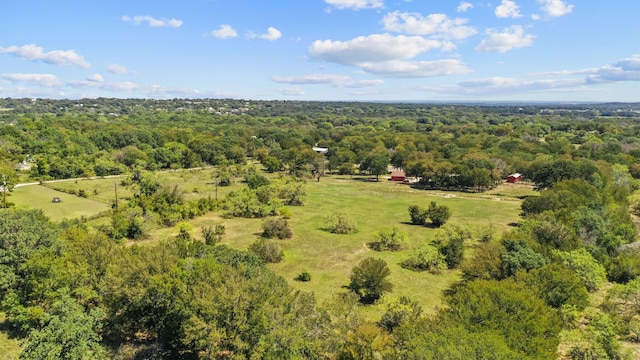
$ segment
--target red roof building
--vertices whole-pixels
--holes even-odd
[[[404,171],[402,170],[393,170],[391,174],[391,181],[395,181],[400,182],[404,181],[406,179],[406,175]]]
[[[515,173],[510,175],[507,177],[507,183],[516,183],[521,181],[522,177],[523,176],[519,173]]]

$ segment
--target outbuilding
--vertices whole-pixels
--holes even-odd
[[[391,176],[390,180],[393,181],[398,182],[402,182],[406,179],[406,175],[404,171],[398,169],[391,172]]]
[[[521,181],[522,177],[523,176],[519,173],[513,173],[515,174],[510,174],[507,178],[507,183],[517,183]]]

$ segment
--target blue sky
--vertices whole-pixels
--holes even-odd
[[[187,0],[179,1],[157,0],[6,0],[0,14],[0,97],[76,98],[95,97],[140,98],[230,98],[264,100],[419,101],[640,101],[640,0],[494,0],[490,2],[435,0]]]

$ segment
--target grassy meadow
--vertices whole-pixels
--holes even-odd
[[[285,259],[280,263],[268,265],[276,272],[286,278],[294,288],[315,293],[317,299],[321,302],[342,291],[349,282],[349,275],[353,266],[363,259],[370,256],[382,258],[389,264],[394,290],[390,297],[408,296],[421,304],[426,312],[432,312],[441,304],[442,294],[460,275],[458,271],[447,271],[437,275],[426,272],[416,272],[404,269],[399,265],[410,253],[413,248],[431,241],[442,230],[421,226],[409,225],[408,205],[416,204],[426,207],[432,201],[450,207],[452,214],[449,223],[469,228],[472,232],[491,224],[498,234],[509,229],[519,219],[520,201],[517,197],[532,194],[530,187],[505,184],[491,192],[483,194],[419,190],[385,180],[378,182],[351,180],[347,177],[331,176],[322,178],[320,182],[311,181],[306,184],[307,198],[304,206],[289,207],[293,215],[288,221],[293,230],[293,239],[277,240],[285,252]],[[263,219],[224,219],[216,212],[190,221],[194,228],[194,236],[200,237],[200,229],[206,225],[225,224],[226,234],[223,243],[244,249],[259,237]],[[367,243],[373,241],[380,228],[396,225],[409,234],[409,242],[398,252],[379,252],[368,249]],[[356,234],[348,235],[332,234],[325,230],[327,216],[338,212],[346,214],[356,222],[359,230]],[[176,229],[157,229],[144,244],[175,235]],[[313,280],[307,282],[298,282],[293,279],[304,270],[310,271]],[[385,309],[381,306],[370,306],[365,310],[372,318],[377,316]],[[468,255],[472,252],[473,242],[468,245]],[[187,186],[195,186],[187,181]]]
[[[53,221],[59,221],[65,219],[71,219],[83,217],[89,217],[110,209],[109,203],[95,199],[83,198],[75,195],[53,190],[41,185],[31,185],[16,188],[7,196],[7,201],[14,203],[18,208],[39,208]],[[61,202],[55,203],[51,201],[55,197],[60,198]]]
[[[314,292],[320,302],[346,289],[352,267],[365,258],[371,256],[383,259],[389,264],[394,290],[390,297],[408,296],[421,304],[426,312],[432,312],[441,304],[442,292],[461,276],[458,271],[447,271],[437,275],[403,269],[399,264],[410,255],[412,249],[434,239],[441,230],[423,226],[409,225],[408,206],[414,203],[426,208],[431,201],[450,207],[452,216],[448,223],[466,227],[472,231],[491,225],[498,234],[509,229],[519,218],[521,197],[534,194],[529,185],[505,184],[485,193],[472,193],[419,190],[383,179],[379,182],[336,176],[322,177],[320,182],[311,181],[306,184],[307,198],[304,206],[288,207],[293,215],[289,221],[295,237],[287,240],[277,240],[285,252],[284,262],[268,265],[276,272],[286,278],[295,289]],[[118,196],[121,202],[132,195],[132,190],[120,185],[120,179],[94,179],[52,183],[47,186],[68,191],[82,189],[89,195],[87,199],[35,185],[18,188],[11,194],[11,201],[20,206],[41,208],[53,220],[92,215],[108,209],[108,205],[114,198],[114,183],[118,185]],[[206,225],[225,224],[226,234],[223,243],[244,249],[259,237],[263,219],[223,219],[220,213],[210,213],[191,221],[194,237],[201,237],[200,229]],[[156,176],[167,184],[180,186],[187,198],[207,196],[215,197],[216,191],[213,181],[214,169],[161,172]],[[373,241],[378,230],[395,224],[409,234],[409,241],[399,252],[378,252],[370,250],[366,244]],[[359,231],[351,235],[332,234],[325,230],[327,217],[338,212],[346,214],[356,222]],[[148,245],[176,234],[175,228],[160,228],[151,232],[148,238],[138,243]],[[231,187],[218,187],[218,197],[223,198],[227,193],[244,185],[237,180]],[[308,282],[298,282],[293,279],[304,270],[311,272],[312,280]],[[382,305],[369,307],[364,311],[372,318],[377,316],[384,310]],[[50,201],[55,195],[63,201],[56,204]],[[473,247],[473,241],[468,245],[467,254],[471,254]]]

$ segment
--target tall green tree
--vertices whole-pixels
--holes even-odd
[[[524,284],[519,284],[511,280],[477,280],[468,283],[457,289],[453,295],[447,301],[449,308],[444,311],[444,316],[474,333],[488,331],[503,337],[509,348],[525,354],[535,359],[555,359],[559,340],[558,335],[561,329],[561,320],[557,312],[549,306]]]
[[[373,303],[378,299],[386,292],[391,292],[393,285],[388,278],[391,273],[387,263],[381,259],[368,257],[363,260],[353,268],[350,277],[349,289],[358,294],[363,302],[368,303]]]
[[[67,359],[71,360],[100,359],[107,359],[106,352],[101,343],[100,324],[95,315],[86,313],[83,307],[68,295],[63,295],[60,299],[54,303],[50,313],[45,319],[44,324],[41,328],[33,330],[28,336],[24,344],[20,359],[27,360],[48,360]]]
[[[0,212],[0,300],[4,298],[6,292],[17,287],[25,276],[23,265],[37,250],[45,248],[53,248],[61,246],[58,240],[59,229],[46,218],[41,210],[24,210],[8,209]]]
[[[379,181],[379,176],[387,172],[387,168],[389,163],[389,156],[386,154],[379,153],[375,153],[368,156],[362,161],[360,165],[360,169],[367,172],[372,175],[376,175],[376,181]]]

